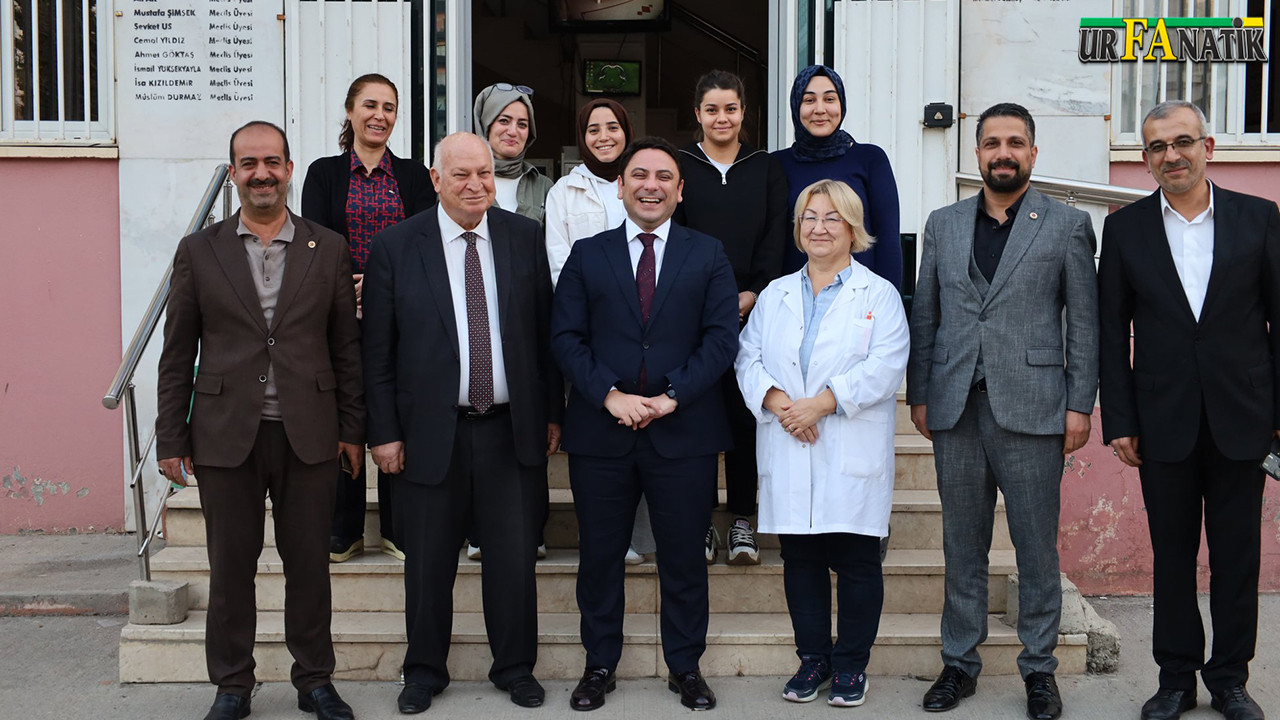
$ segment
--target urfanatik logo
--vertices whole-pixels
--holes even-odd
[[[1268,60],[1264,46],[1264,22],[1262,18],[1241,17],[1233,18],[1172,18],[1082,18],[1080,22],[1079,58],[1081,62],[1136,62],[1140,57],[1143,61],[1242,62],[1259,62]]]

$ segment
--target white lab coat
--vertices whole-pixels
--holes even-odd
[[[761,532],[793,534],[852,533],[880,537],[887,536],[894,480],[895,395],[903,380],[909,352],[909,331],[900,295],[892,285],[853,260],[851,274],[820,323],[806,382],[798,362],[804,324],[801,270],[773,281],[762,293],[741,335],[735,372],[747,406],[757,420],[757,450],[760,487],[758,527]],[[817,422],[818,440],[811,444],[800,442],[782,428],[775,415],[762,406],[767,390],[776,386],[793,399],[814,397],[830,385],[841,409]]]

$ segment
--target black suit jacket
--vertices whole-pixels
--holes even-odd
[[[271,328],[267,327],[242,240],[237,233],[240,213],[180,240],[175,254],[158,375],[157,458],[192,456],[197,466],[238,467],[253,449],[260,421],[268,366],[273,367],[284,428],[293,451],[304,463],[315,464],[336,458],[338,440],[362,445],[365,408],[361,383],[360,335],[347,245],[339,235],[295,215],[295,238],[286,245],[285,268]],[[193,367],[198,361],[199,371],[193,389]]]
[[[308,167],[301,198],[301,215],[348,238],[346,206],[348,200],[351,151],[338,155],[319,158]],[[388,148],[387,153],[391,155],[392,169],[406,219],[434,205],[436,196],[427,168],[416,160],[396,157]]]
[[[421,484],[440,484],[449,466],[456,426],[460,366],[459,344],[449,279],[435,206],[378,234],[372,244],[363,290],[363,346],[369,446],[401,441],[405,444],[404,480]],[[547,424],[561,422],[563,411],[563,381],[551,360],[548,345],[552,289],[541,229],[537,222],[493,207],[487,212],[498,292],[498,310],[517,461],[530,467],[546,462]]]
[[[1280,215],[1272,201],[1214,187],[1214,260],[1199,322],[1194,316],[1177,273],[1164,229],[1158,192],[1110,215],[1105,222],[1098,279],[1101,322],[1101,413],[1104,441],[1136,435],[1142,457],[1172,463],[1186,458],[1196,442],[1202,409],[1217,447],[1227,458],[1258,461],[1267,453],[1273,430],[1280,426],[1277,411],[1280,406],[1280,332],[1273,325],[1280,320]],[[1130,322],[1133,330],[1132,363],[1130,359]]]
[[[737,284],[727,257],[719,240],[671,223],[648,323],[641,323],[639,299],[623,226],[574,243],[556,286],[551,345],[557,362],[572,385],[566,416],[564,447],[567,452],[602,457],[619,457],[633,449],[636,432],[620,424],[603,406],[605,396],[615,385],[626,393],[637,393],[638,374],[643,360],[647,378],[646,395],[656,396],[673,387],[679,403],[675,412],[647,426],[655,450],[665,458],[681,458],[715,453],[732,448],[720,383],[721,376],[732,367],[738,348]]]

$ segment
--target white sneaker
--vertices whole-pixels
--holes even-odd
[[[482,559],[482,552],[480,548],[469,543],[468,543],[466,552],[468,560],[479,561]]]
[[[636,551],[634,548],[629,546],[624,559],[625,565],[638,565],[644,562],[645,560],[644,556]]]
[[[738,517],[730,527],[728,533],[728,552],[727,565],[760,565],[759,551],[750,522],[746,518]]]
[[[720,543],[720,537],[714,525],[708,528],[704,543],[706,565],[713,565],[717,559],[718,547]]]

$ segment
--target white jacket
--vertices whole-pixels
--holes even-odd
[[[605,206],[598,194],[600,183],[585,175],[585,166],[579,166],[558,180],[547,195],[545,221],[545,242],[553,286],[557,284],[561,270],[569,255],[573,243],[581,239],[593,236],[610,229]]]
[[[802,274],[807,268],[775,280],[762,293],[741,334],[735,372],[747,406],[757,420],[757,449],[760,486],[759,531],[769,533],[806,534],[842,532],[881,537],[887,536],[894,480],[895,395],[903,380],[909,352],[909,330],[898,290],[854,260],[851,274],[821,321],[806,381],[799,366],[799,351],[804,334]],[[830,385],[841,409],[817,422],[818,440],[813,444],[802,443],[783,430],[774,414],[762,407],[767,390],[776,386],[793,399],[814,397]]]

